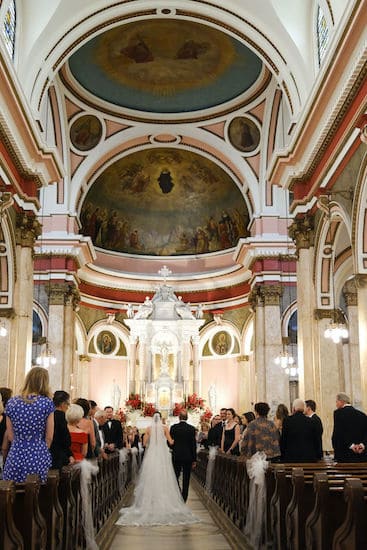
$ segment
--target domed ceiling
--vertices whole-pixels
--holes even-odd
[[[242,94],[254,84],[261,73],[262,62],[251,50],[237,40],[213,28],[189,21],[157,19],[135,22],[109,30],[89,41],[70,57],[69,66],[72,74],[79,84],[98,98],[125,108],[154,113],[176,113],[195,111],[220,105]]]
[[[235,246],[239,238],[247,235],[248,211],[243,196],[233,180],[224,170],[208,159],[190,151],[162,147],[137,152],[116,161],[103,172],[92,185],[83,202],[80,214],[83,234],[90,236],[97,247],[116,252],[159,256],[200,254],[225,250]]]

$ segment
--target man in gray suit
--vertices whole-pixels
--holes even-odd
[[[172,426],[169,433],[174,441],[172,448],[172,456],[173,464],[177,480],[177,482],[182,471],[183,476],[181,492],[184,500],[186,502],[188,495],[189,484],[191,471],[196,465],[196,445],[195,428],[187,423],[188,414],[186,410],[182,410],[179,415],[180,422]]]

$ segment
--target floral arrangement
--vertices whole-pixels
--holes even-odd
[[[143,416],[146,417],[151,417],[153,416],[156,411],[157,413],[155,406],[151,403],[147,403],[144,405],[143,412]]]
[[[126,416],[125,412],[120,408],[116,414],[117,417],[121,423],[125,424],[127,419]]]
[[[126,406],[129,411],[140,410],[142,409],[142,402],[141,398],[139,394],[130,394],[128,399],[124,402]]]
[[[205,400],[200,397],[195,393],[187,396],[183,402],[174,404],[173,412],[173,416],[177,416],[180,414],[181,410],[185,409],[189,412],[202,412],[200,419],[206,421],[210,420],[212,416],[212,411],[208,408],[204,408]]]

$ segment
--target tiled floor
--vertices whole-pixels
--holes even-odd
[[[220,530],[213,520],[211,516],[192,487],[190,488],[188,504],[191,509],[202,521],[196,524],[185,526],[168,526],[144,527],[131,527],[117,526],[116,534],[109,550],[120,550],[127,548],[130,550],[227,550],[231,548],[225,537],[221,534]]]

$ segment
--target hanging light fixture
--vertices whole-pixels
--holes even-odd
[[[332,299],[332,316],[329,325],[324,332],[324,337],[330,339],[335,343],[339,343],[344,339],[348,338],[349,334],[348,330],[344,321],[344,317],[340,309],[336,308],[335,284],[332,263],[330,263],[330,282],[331,290],[330,294]],[[328,218],[328,230],[330,241],[331,254],[333,257],[333,245],[331,231],[331,217],[330,194],[319,197],[319,205],[324,212],[327,212]]]
[[[4,322],[1,322],[0,327],[0,337],[6,337],[8,333],[8,332],[5,326]]]
[[[55,365],[57,362],[56,358],[53,353],[49,346],[48,342],[46,339],[46,343],[40,354],[36,359],[36,361],[37,365],[41,366],[47,369],[51,366]]]

